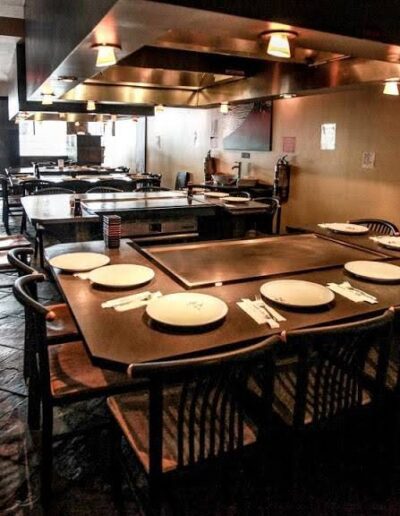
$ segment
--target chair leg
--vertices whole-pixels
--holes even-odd
[[[40,414],[41,402],[39,392],[38,383],[36,380],[35,375],[31,375],[27,380],[28,386],[28,425],[31,430],[38,430],[40,427]]]
[[[8,211],[6,207],[3,207],[3,222],[7,236],[11,234],[9,227],[9,216]]]
[[[25,212],[22,214],[21,221],[20,233],[23,234],[25,233],[27,224],[26,221],[26,216]]]
[[[43,235],[43,231],[39,229],[38,228],[37,234],[39,250],[40,267],[43,269],[44,269],[44,250]]]
[[[53,408],[51,404],[48,400],[42,400],[42,432],[41,439],[42,437],[41,456],[41,497],[42,503],[45,507],[50,502],[52,490],[52,474],[53,452]]]

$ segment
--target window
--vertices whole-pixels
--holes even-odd
[[[45,121],[41,122],[25,121],[19,123],[19,133],[20,155],[23,156],[67,156],[67,150],[66,145],[67,139],[67,126],[66,122],[60,121]]]

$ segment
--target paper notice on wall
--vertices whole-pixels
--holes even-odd
[[[282,152],[287,153],[294,153],[296,148],[296,137],[284,136],[282,140]]]
[[[335,150],[336,140],[336,123],[326,123],[321,125],[321,150]]]
[[[375,166],[375,159],[376,155],[375,152],[363,152],[362,155],[362,168],[367,169],[373,169]]]

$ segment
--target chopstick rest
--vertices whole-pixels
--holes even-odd
[[[237,305],[258,324],[263,324],[267,323],[271,328],[279,328],[280,326],[278,322],[268,316],[266,311],[262,308],[249,299],[243,299],[239,302],[237,302]]]
[[[348,299],[356,303],[365,302],[372,304],[379,303],[376,297],[352,286],[349,282],[346,281],[339,284],[333,283],[328,283],[327,287],[334,292],[339,294]]]

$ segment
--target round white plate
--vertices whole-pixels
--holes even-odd
[[[334,293],[324,286],[311,282],[299,280],[275,280],[263,284],[260,288],[261,294],[267,299],[282,305],[293,307],[307,308],[323,306],[333,301],[335,297]]]
[[[345,223],[332,223],[331,225],[330,223],[328,229],[338,233],[349,234],[365,234],[369,232],[369,228],[365,226],[355,224]]]
[[[77,252],[75,253],[68,253],[54,257],[49,260],[49,264],[60,269],[69,272],[79,272],[88,271],[109,264],[110,258],[104,254],[88,252]]]
[[[400,237],[391,236],[387,236],[385,237],[380,237],[378,243],[381,245],[387,248],[396,250],[400,250]]]
[[[204,192],[204,196],[206,197],[215,198],[224,198],[229,197],[229,194],[221,192]]]
[[[379,282],[395,282],[400,281],[400,268],[399,266],[388,263],[373,261],[353,261],[345,264],[344,266],[345,270],[354,275],[361,278]]]
[[[163,324],[182,327],[190,327],[203,326],[214,323],[225,317],[228,311],[228,307],[225,302],[216,297],[204,294],[184,292],[166,295],[158,299],[153,300],[147,305],[146,312],[152,319]]]
[[[251,200],[249,198],[245,197],[239,197],[241,196],[235,197],[231,196],[227,196],[222,199],[224,202],[231,203],[247,203]]]
[[[124,288],[137,286],[149,282],[154,276],[154,272],[151,268],[139,265],[131,264],[116,264],[114,265],[110,265],[93,270],[88,275],[88,279],[98,285],[115,288]]]

